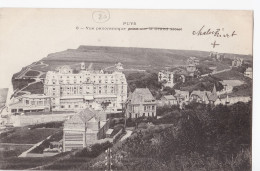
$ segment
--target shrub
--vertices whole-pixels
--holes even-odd
[[[75,154],[76,157],[85,157],[94,158],[96,157],[109,148],[112,147],[112,142],[111,144],[108,140],[107,142],[100,144],[95,144],[93,145],[89,148],[85,148],[81,151]]]

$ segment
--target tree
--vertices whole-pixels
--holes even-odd
[[[112,103],[110,102],[103,101],[101,104],[103,110],[105,111],[109,105],[110,104]]]

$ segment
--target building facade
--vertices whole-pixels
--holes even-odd
[[[155,99],[148,88],[136,88],[134,92],[130,94],[126,104],[126,114],[128,118],[150,117],[156,117],[156,101]]]
[[[199,59],[196,57],[189,57],[187,60],[187,64],[190,65],[195,65],[195,66],[199,65]]]
[[[104,111],[96,111],[92,109],[88,108],[87,108],[74,115],[64,123],[63,134],[63,151],[70,151],[76,149],[81,149],[90,145],[95,144],[98,140],[106,138],[106,133],[109,128],[109,120],[106,119],[106,115]]]
[[[50,97],[45,95],[39,94],[31,94],[29,95],[23,95],[15,99],[15,101],[9,105],[9,110],[11,113],[15,113],[19,112],[21,113],[34,112],[38,112],[42,111],[47,112],[51,110],[51,102]]]
[[[104,108],[108,112],[117,112],[122,110],[122,104],[124,104],[127,98],[127,84],[125,76],[122,72],[118,71],[109,72],[105,72],[102,70],[91,70],[85,69],[85,64],[81,62],[81,71],[78,73],[73,73],[73,70],[68,66],[63,66],[57,69],[59,71],[48,71],[46,77],[44,84],[44,91],[45,95],[50,96],[52,100],[51,103],[53,110],[80,110],[84,108],[89,107],[98,110],[105,107],[101,104],[109,104]]]
[[[232,67],[238,67],[242,66],[242,65],[244,61],[243,59],[238,57],[234,57],[233,61],[232,62]]]
[[[162,83],[164,87],[171,87],[171,88],[175,85],[174,78],[174,72],[167,71],[165,70],[161,70],[158,74],[158,82],[161,82]]]

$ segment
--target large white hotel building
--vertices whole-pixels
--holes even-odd
[[[86,70],[85,63],[81,63],[81,71],[75,74],[72,69],[68,66],[63,66],[58,68],[57,71],[48,71],[44,83],[44,95],[51,97],[51,107],[53,111],[57,110],[69,110],[67,111],[80,110],[87,107],[92,108],[96,110],[104,109],[108,112],[118,112],[122,110],[122,106],[125,102],[127,98],[127,84],[125,76],[120,70],[117,70],[109,73],[102,70]],[[103,105],[105,104],[109,106]]]

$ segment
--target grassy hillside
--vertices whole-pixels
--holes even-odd
[[[114,47],[108,47],[86,46],[79,46],[79,49],[70,49],[60,52],[50,54],[42,60],[47,61],[78,61],[93,62],[98,63],[102,62],[109,63],[121,62],[126,64],[143,65],[154,65],[152,66],[160,65],[164,66],[169,65],[182,65],[183,63],[188,57],[193,56],[200,58],[208,57],[209,52],[202,51],[186,50],[177,50],[161,49],[139,48]],[[242,58],[250,59],[250,56],[244,55],[227,54],[228,57],[232,58],[235,56],[244,57]]]

